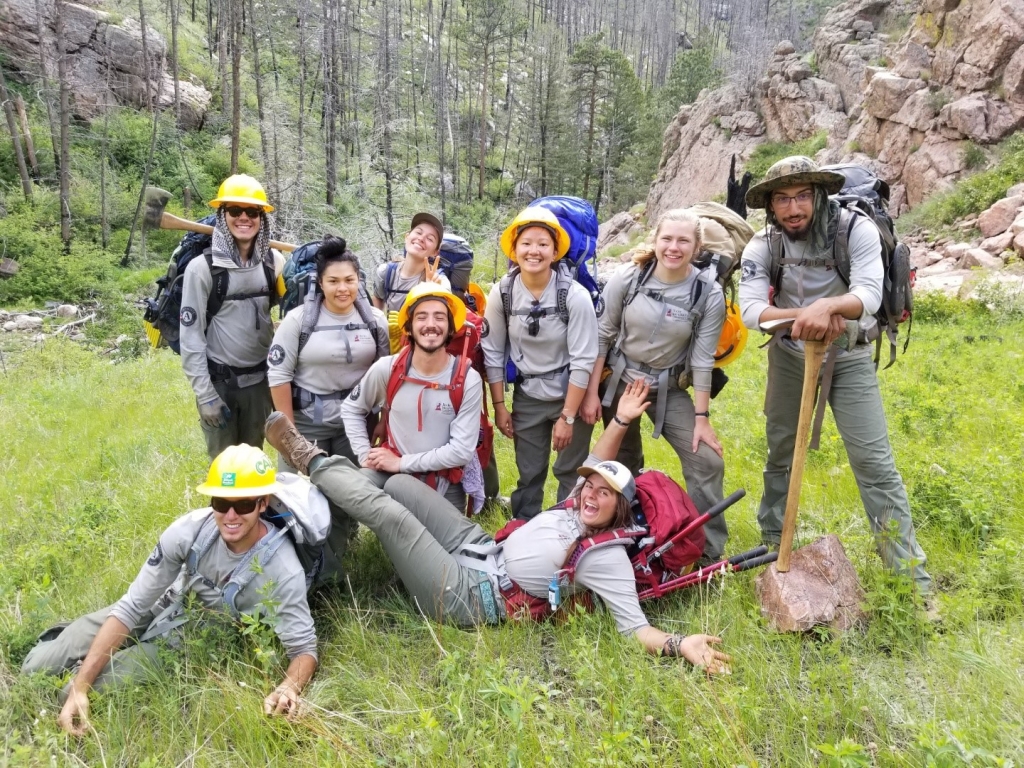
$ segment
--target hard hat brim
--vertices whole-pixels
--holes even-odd
[[[220,498],[253,498],[276,494],[283,486],[276,481],[264,486],[254,487],[227,487],[212,485],[205,482],[195,488],[197,492],[204,495]]]
[[[412,301],[403,304],[398,311],[397,323],[399,329],[404,330],[409,318],[408,313],[409,309],[423,300],[432,299],[443,301],[448,307],[452,315],[455,333],[461,330],[466,320],[467,310],[465,304],[451,293],[438,286],[436,290],[426,290],[421,295],[417,295]]]
[[[216,209],[222,205],[231,204],[250,205],[261,208],[264,212],[269,213],[273,212],[275,208],[267,202],[256,198],[240,196],[225,195],[214,199],[209,202],[210,207]]]
[[[549,218],[534,218],[528,214],[524,216],[529,208],[513,220],[511,224],[505,229],[499,239],[499,244],[503,252],[513,262],[518,263],[515,254],[515,242],[518,232],[531,224],[536,224],[553,230],[558,233],[557,248],[554,261],[558,261],[567,254],[571,245],[571,238],[552,213]]]

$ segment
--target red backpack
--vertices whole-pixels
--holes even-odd
[[[483,361],[480,343],[484,319],[467,310],[466,323],[452,338],[447,347],[448,353],[458,358],[448,385],[429,381],[410,376],[412,351],[407,338],[403,340],[403,347],[394,360],[386,389],[385,407],[381,412],[381,422],[384,433],[383,445],[397,454],[389,425],[389,407],[401,386],[407,382],[421,385],[424,389],[447,390],[456,414],[461,408],[467,371],[471,366],[479,372],[483,381]],[[485,383],[480,422],[480,428],[476,452],[482,468],[488,466],[493,442],[493,428],[487,416],[487,388]],[[438,476],[444,477],[451,483],[461,482],[463,467],[445,469],[427,473],[421,479],[436,490]],[[418,407],[418,429],[423,430],[422,414]],[[418,406],[423,398],[421,393]]]
[[[612,546],[625,546],[633,566],[638,594],[653,590],[658,594],[660,585],[687,572],[702,555],[705,543],[703,524],[707,520],[697,510],[690,498],[679,484],[659,470],[643,471],[636,479],[636,497],[633,503],[634,526],[606,531],[581,540],[561,569],[554,575],[547,599],[532,596],[513,583],[512,589],[503,591],[508,618],[542,621],[550,617],[560,603],[557,584],[566,585],[573,581],[580,559],[589,551],[597,547]],[[495,542],[500,543],[527,522],[515,518],[495,534]],[[589,594],[574,595],[573,603],[579,602],[589,609],[592,605]],[[571,510],[574,501],[568,499],[554,508]]]

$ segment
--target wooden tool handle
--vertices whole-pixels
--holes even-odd
[[[776,568],[778,572],[788,572],[798,513],[800,493],[808,446],[808,439],[811,426],[817,388],[817,381],[827,346],[822,341],[804,341],[805,360],[803,382],[793,458],[791,465],[787,499],[779,552]]]
[[[160,228],[173,230],[190,231],[205,234],[212,234],[214,230],[212,226],[180,218],[170,213],[165,212],[161,215],[160,224]],[[269,242],[270,247],[283,251],[289,252],[293,251],[298,247],[297,245],[275,240]]]

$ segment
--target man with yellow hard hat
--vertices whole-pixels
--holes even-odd
[[[466,306],[449,291],[434,283],[421,283],[410,290],[399,312],[398,322],[409,341],[409,346],[374,363],[342,406],[342,416],[350,444],[362,467],[375,471],[376,480],[382,488],[390,476],[401,473],[417,477],[443,495],[460,511],[466,510],[466,480],[481,505],[483,500],[482,477],[476,453],[480,433],[483,392],[482,377],[470,366],[469,357],[450,355],[446,347],[466,321]],[[366,415],[380,407],[387,427],[383,444],[373,447],[366,429]]]
[[[317,640],[306,597],[307,578],[290,537],[263,516],[273,496],[286,492],[267,454],[253,446],[239,445],[228,448],[211,463],[207,479],[196,490],[211,497],[211,506],[193,511],[177,519],[159,536],[156,546],[123,597],[115,604],[86,615],[68,625],[47,630],[24,660],[22,673],[44,672],[58,676],[77,669],[65,690],[67,697],[57,721],[71,735],[83,735],[89,728],[89,690],[103,688],[119,680],[142,679],[159,665],[159,639],[170,639],[186,620],[183,601],[190,593],[208,609],[227,612],[236,618],[254,612],[265,602],[274,605],[277,620],[274,629],[290,661],[282,683],[263,700],[265,715],[295,713],[299,695],[317,668]],[[305,480],[291,475],[289,484],[306,484]]]
[[[242,173],[225,179],[211,205],[217,211],[211,248],[188,264],[183,278],[180,323],[180,346],[183,368],[194,391],[209,456],[212,460],[228,446],[243,443],[262,448],[264,423],[273,406],[267,382],[267,357],[274,330],[269,311],[280,295],[279,278],[285,262],[281,254],[270,248],[271,224],[268,215],[273,209],[260,182]]]

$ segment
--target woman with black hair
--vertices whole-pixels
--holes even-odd
[[[268,378],[275,409],[285,414],[305,438],[316,443],[330,455],[344,455],[354,460],[341,417],[341,403],[377,358],[389,354],[386,316],[360,297],[359,262],[355,254],[348,250],[344,239],[328,236],[322,242],[316,255],[316,289],[301,306],[288,313],[276,331],[268,356],[269,369]],[[278,469],[292,471],[282,458]]]

